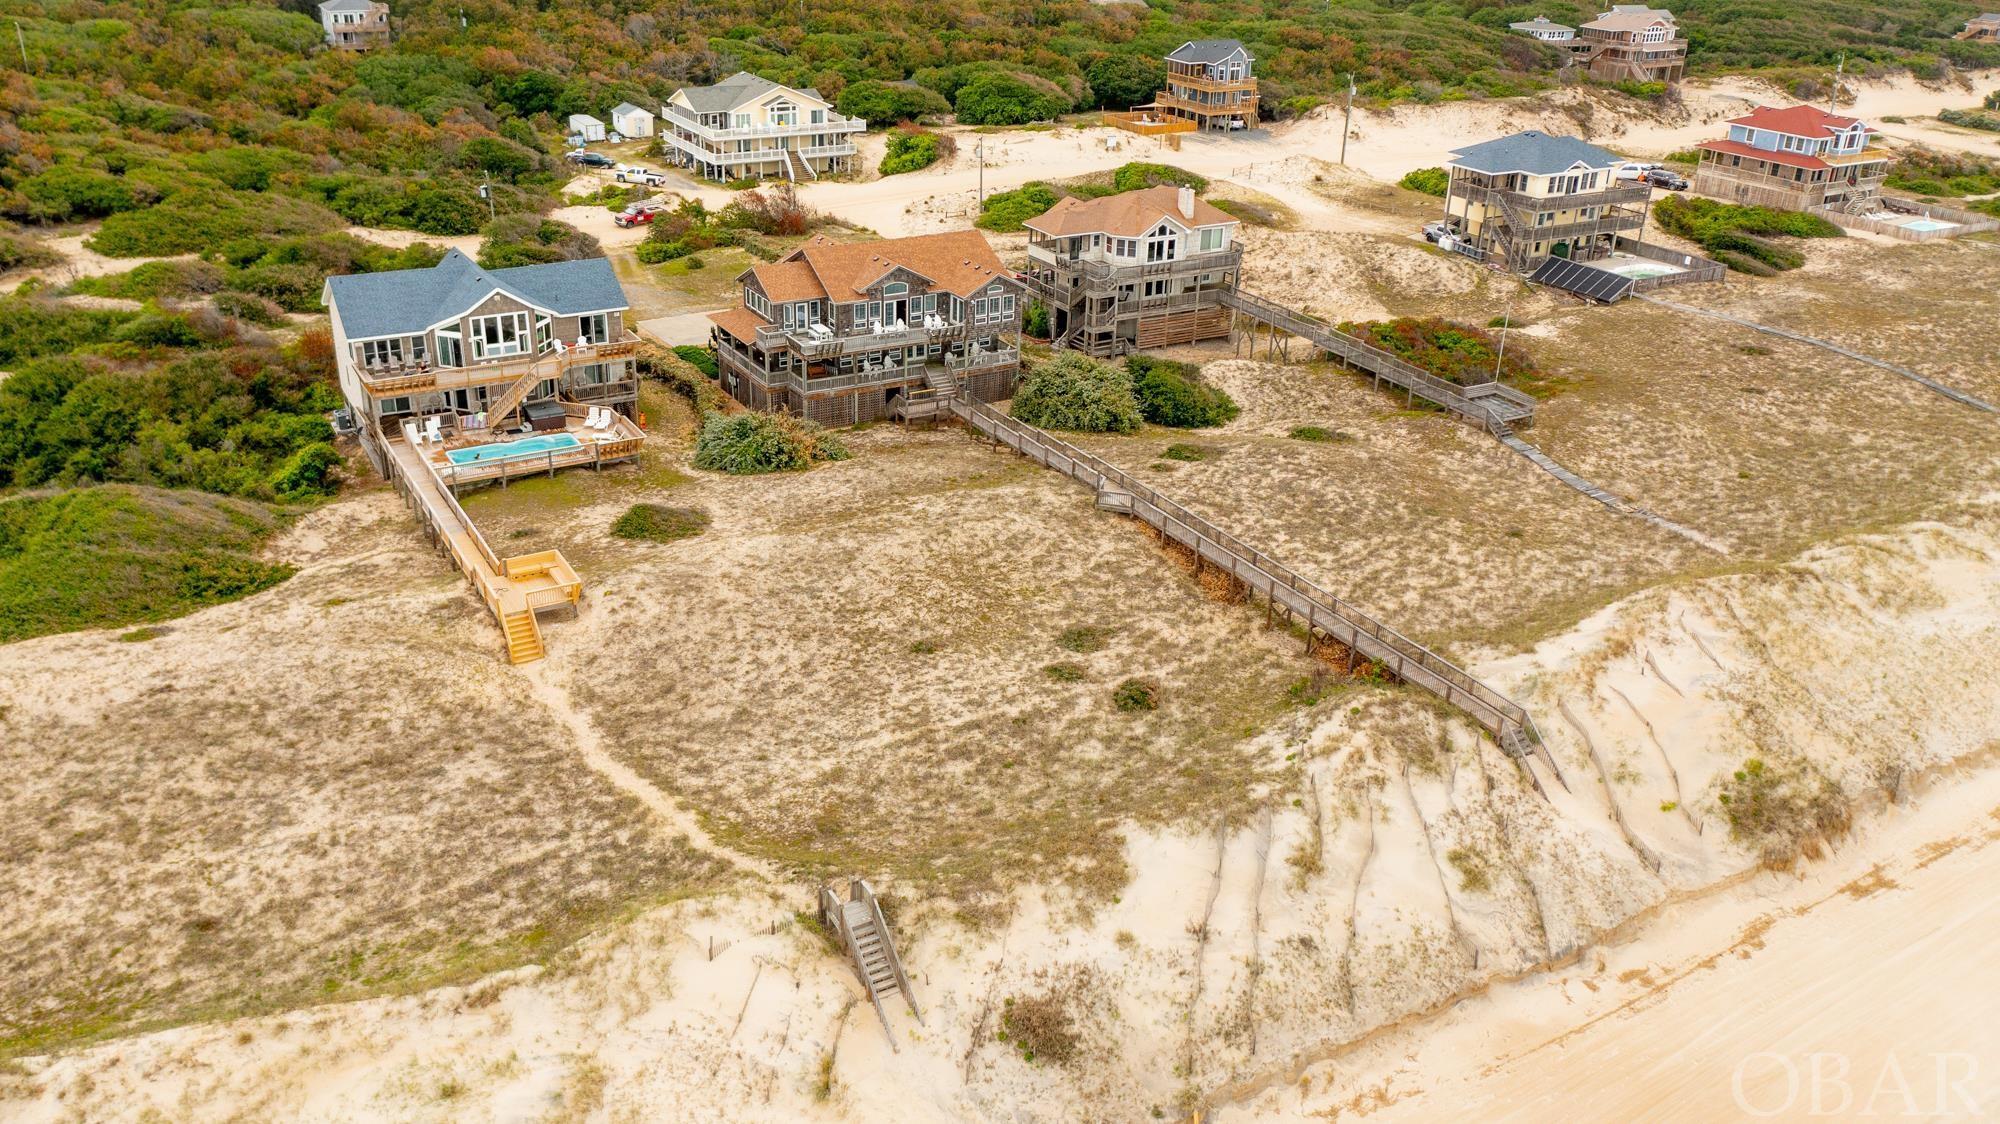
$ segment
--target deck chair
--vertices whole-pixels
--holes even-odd
[[[427,441],[434,444],[441,444],[443,440],[442,425],[442,418],[437,415],[433,415],[425,421],[424,435]]]
[[[402,424],[402,430],[406,443],[414,448],[422,444],[415,421],[407,419]]]

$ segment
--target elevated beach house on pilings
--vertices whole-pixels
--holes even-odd
[[[723,387],[740,402],[757,409],[791,412],[833,426],[883,419],[935,416],[941,400],[962,393],[984,402],[1010,397],[1020,368],[1019,335],[1025,290],[976,231],[962,231],[863,243],[837,243],[818,236],[778,262],[755,266],[740,275],[741,306],[709,315]]]
[[[1658,82],[1670,85],[1678,84],[1685,74],[1688,40],[1679,33],[1676,20],[1671,12],[1642,5],[1619,5],[1578,27],[1573,65],[1583,65],[1591,78],[1604,82]]]
[[[583,434],[592,443],[605,432],[637,438],[637,427],[626,421],[635,409],[638,383],[632,366],[636,340],[623,323],[629,303],[608,261],[601,258],[489,270],[453,249],[434,268],[329,277],[321,297],[330,314],[341,392],[360,426],[364,446],[378,470],[385,470],[387,443],[402,439],[406,420],[428,427],[435,418],[439,432],[452,442],[482,443],[505,438],[520,429],[585,431],[585,418],[616,414],[620,419]]]
[[[1148,110],[1194,122],[1199,128],[1228,130],[1254,127],[1258,118],[1259,94],[1258,82],[1253,73],[1254,59],[1242,42],[1230,38],[1188,41],[1166,56],[1166,84],[1151,106],[1134,107],[1136,113]]]
[[[1029,233],[1028,275],[1031,292],[1049,309],[1051,336],[1060,346],[1102,357],[1229,336],[1230,315],[1220,298],[1237,284],[1241,261],[1237,219],[1197,198],[1191,188],[1166,185],[1087,200],[1068,197],[1024,225]]]
[[[1800,105],[1782,109],[1763,107],[1729,121],[1726,139],[1700,142],[1701,157],[1692,187],[1699,193],[1742,204],[1803,211],[1822,209],[1859,214],[1875,209],[1888,171],[1888,153],[1868,143],[1876,131],[1857,119],[1831,114],[1810,106]]]
[[[1623,161],[1617,155],[1578,139],[1530,130],[1454,151],[1446,164],[1449,177],[1444,215],[1479,258],[1517,272],[1530,272],[1550,256],[1579,261],[1593,261],[1612,253],[1621,234],[1637,240],[1644,224],[1651,191],[1646,185],[1619,182],[1614,171]]]
[[[826,173],[851,170],[857,150],[853,138],[866,131],[867,121],[841,116],[815,89],[786,87],[742,71],[710,86],[681,88],[662,106],[658,128],[664,151],[671,162],[718,183],[747,178],[781,178],[797,182],[813,180]]]

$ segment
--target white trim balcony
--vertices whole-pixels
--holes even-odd
[[[786,126],[714,127],[701,124],[698,117],[690,116],[677,107],[665,106],[668,111],[665,119],[672,125],[687,129],[711,141],[724,142],[736,140],[819,134],[841,134],[866,132],[867,120],[830,114],[827,121]]]

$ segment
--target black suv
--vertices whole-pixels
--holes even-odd
[[[568,153],[565,158],[570,162],[582,166],[601,168],[615,167],[615,160],[602,154],[579,150]]]
[[[1660,188],[1673,191],[1683,191],[1689,187],[1689,181],[1678,173],[1665,169],[1654,169],[1646,172],[1640,177],[1642,182]]]

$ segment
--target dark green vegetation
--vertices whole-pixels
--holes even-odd
[[[1449,184],[1448,173],[1441,167],[1427,167],[1413,170],[1405,174],[1398,182],[1400,187],[1434,196],[1441,197],[1445,195]]]
[[[1139,678],[1129,678],[1118,684],[1112,692],[1112,701],[1118,711],[1128,713],[1152,711],[1159,708],[1159,686],[1148,680]]]
[[[655,216],[646,239],[635,252],[641,262],[652,264],[683,258],[716,247],[738,244],[740,232],[789,237],[806,233],[824,223],[824,217],[802,204],[789,183],[777,183],[741,194],[720,211],[710,211],[698,198],[686,198],[671,212]]]
[[[1138,354],[1127,356],[1126,366],[1144,420],[1152,424],[1176,428],[1197,428],[1219,425],[1234,419],[1241,410],[1227,393],[1200,380],[1200,368],[1195,365]]]
[[[1851,822],[1847,801],[1838,786],[1806,761],[1780,767],[1752,756],[1724,782],[1716,798],[1731,829],[1731,839],[1760,847],[1762,860],[1773,866],[1787,866],[1799,856],[1816,857],[1823,841],[1843,835]]]
[[[885,155],[879,169],[882,175],[893,175],[922,169],[955,152],[956,142],[950,135],[937,133],[908,124],[896,127],[888,139]]]
[[[1002,233],[1019,232],[1024,222],[1045,212],[1065,196],[1089,199],[1166,184],[1190,186],[1199,192],[1207,190],[1208,180],[1200,175],[1171,165],[1145,162],[1132,162],[1121,166],[1107,175],[1102,173],[1059,184],[1032,181],[1015,190],[988,195],[976,224],[979,228]]]
[[[266,589],[290,576],[291,567],[260,561],[255,555],[282,518],[266,505],[198,493],[113,485],[43,495],[29,494],[0,502],[0,643],[78,629],[160,620]]]
[[[612,524],[611,533],[618,538],[664,543],[676,541],[701,534],[709,526],[710,518],[706,512],[695,509],[670,507],[657,504],[641,503],[633,506]]]
[[[1765,276],[1804,265],[1804,255],[1795,248],[1768,240],[1771,235],[1798,239],[1841,237],[1843,232],[1831,222],[1816,215],[1754,206],[1741,206],[1688,196],[1668,195],[1654,204],[1653,214],[1662,229],[1700,244],[1710,255],[1733,270]]]
[[[1906,150],[1892,166],[1886,183],[1889,188],[1932,199],[1961,199],[1968,196],[1985,196],[2000,192],[2000,160],[1983,160],[1975,156],[1942,153],[1921,148]],[[1971,210],[2000,216],[2000,198],[1966,199],[1961,205]]]
[[[704,420],[697,438],[693,463],[700,468],[737,475],[748,475],[804,469],[816,462],[846,460],[849,455],[840,440],[811,421],[787,415],[740,413],[731,415],[709,414]]]
[[[190,488],[248,498],[306,500],[332,493],[339,463],[325,415],[338,404],[323,332],[286,351],[245,347],[181,354],[157,366],[120,367],[72,355],[34,360],[0,383],[0,487],[119,482]],[[117,335],[156,320],[183,323],[170,317],[123,313],[128,319],[110,334]],[[0,317],[30,303],[12,298],[0,303]],[[61,324],[77,314],[56,317]]]
[[[1035,365],[1016,390],[1011,405],[1012,416],[1028,424],[1049,429],[1102,433],[1128,433],[1138,429],[1143,419],[1128,372],[1074,352],[1065,351]]]
[[[598,240],[568,224],[527,214],[514,214],[499,217],[484,228],[478,260],[482,267],[494,269],[600,257],[604,255]]]
[[[1391,320],[1340,324],[1339,330],[1362,338],[1433,375],[1461,385],[1493,379],[1497,367],[1501,380],[1529,388],[1546,377],[1517,341],[1510,341],[1502,357],[1497,334],[1440,318],[1399,318]],[[1304,436],[1295,430],[1293,436],[1311,440],[1325,440],[1329,438]]]
[[[443,256],[443,249],[422,241],[401,249],[392,249],[339,232],[272,239],[245,238],[226,243],[201,259],[146,263],[124,273],[79,279],[68,287],[71,292],[140,300],[192,300],[211,296],[222,311],[260,323],[274,323],[274,311],[320,313],[320,293],[327,276],[431,267]]]
[[[671,349],[674,354],[710,378],[716,378],[720,372],[714,353],[708,348],[696,345],[677,345]]]
[[[1987,131],[2000,131],[2000,114],[1996,114],[1978,111],[1946,109],[1938,113],[1938,120],[1947,124]]]

